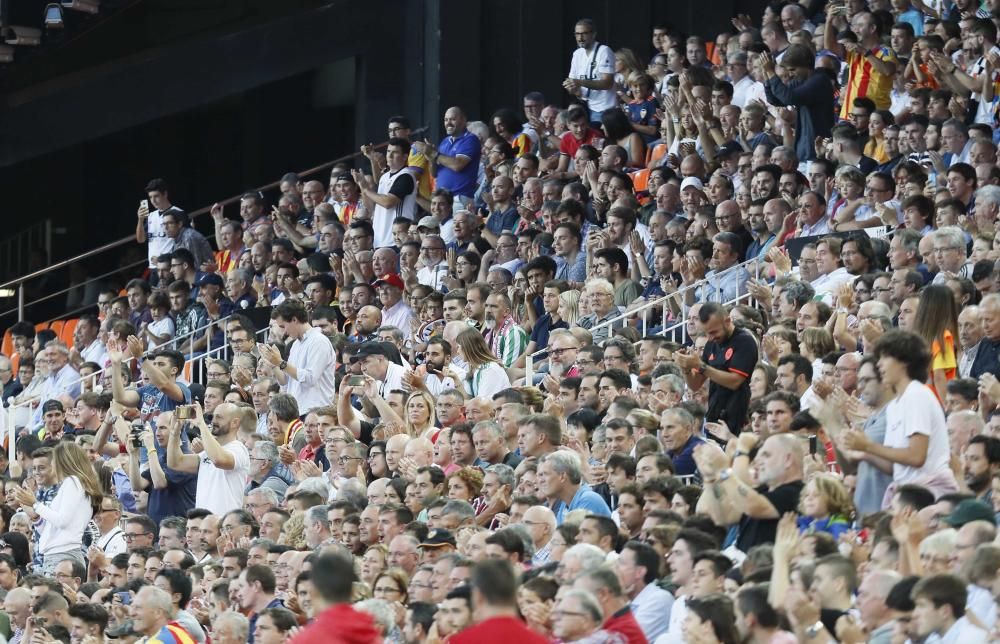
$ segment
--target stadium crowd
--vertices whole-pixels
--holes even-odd
[[[238,214],[213,206],[214,237],[196,231],[162,179],[151,180],[137,215],[136,240],[148,248],[148,270],[125,284],[109,284],[74,329],[72,346],[24,321],[10,328],[15,352],[0,359],[6,415],[16,432],[15,461],[0,455],[0,634],[15,644],[370,642],[581,642],[591,644],[1000,642],[1000,410],[1000,170],[997,166],[1000,2],[993,0],[772,1],[761,16],[739,16],[712,42],[654,25],[650,58],[602,43],[594,21],[580,19],[564,94],[550,102],[537,91],[477,122],[451,106],[440,142],[416,136],[406,116],[389,118],[387,146],[362,146],[363,167],[336,164],[327,182],[285,175],[276,205],[259,191],[242,196]]]

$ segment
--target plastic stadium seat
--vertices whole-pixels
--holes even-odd
[[[10,356],[12,373],[17,376],[20,364],[20,353],[14,353]]]
[[[45,330],[49,328],[49,323],[47,322],[41,322],[43,323],[39,323],[35,324],[35,331],[36,333],[40,331]]]
[[[49,329],[56,333],[57,337],[62,337],[62,332],[65,324],[65,320],[55,320],[49,324]]]
[[[79,321],[79,318],[73,318],[65,321],[62,331],[59,337],[67,346],[72,347],[73,343],[73,334]]]
[[[2,338],[2,342],[0,342],[0,352],[10,357],[13,353],[13,345],[11,332],[8,328],[4,333]]]

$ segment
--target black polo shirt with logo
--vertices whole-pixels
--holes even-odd
[[[743,376],[744,380],[737,389],[731,390],[710,380],[709,389],[709,402],[706,420],[710,422],[724,421],[733,433],[738,433],[745,423],[750,400],[750,378],[758,360],[758,346],[749,331],[737,327],[729,338],[720,343],[711,341],[706,344],[701,358],[711,367]]]

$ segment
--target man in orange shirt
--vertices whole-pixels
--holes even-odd
[[[862,10],[852,16],[850,30],[856,38],[856,43],[847,38],[839,40],[833,22],[837,14],[835,7],[828,7],[824,37],[826,48],[846,61],[849,67],[848,85],[841,97],[840,118],[846,120],[856,97],[867,97],[875,102],[877,109],[888,109],[891,102],[890,95],[898,61],[897,57],[891,48],[882,44],[879,35],[879,27],[870,11]]]

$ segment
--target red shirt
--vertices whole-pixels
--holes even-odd
[[[588,128],[583,140],[578,139],[569,131],[565,132],[561,138],[559,147],[560,153],[569,156],[572,160],[580,147],[585,144],[595,145],[595,140],[602,139],[602,133],[592,128]]]
[[[625,637],[627,644],[648,644],[648,640],[634,616],[629,605],[625,607],[610,617],[603,625],[604,630],[618,633]]]
[[[548,639],[529,628],[517,618],[505,616],[490,618],[451,636],[448,641],[451,644],[548,644]]]

